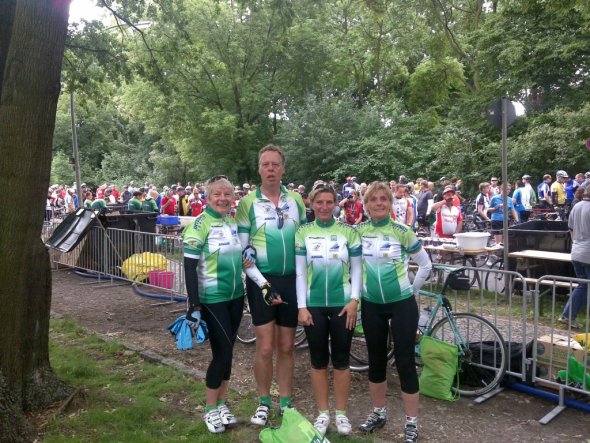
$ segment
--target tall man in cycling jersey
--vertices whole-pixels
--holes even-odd
[[[263,427],[267,422],[271,406],[270,389],[273,376],[273,353],[276,349],[276,377],[279,387],[281,413],[291,404],[292,382],[294,364],[293,345],[298,316],[295,275],[295,233],[300,225],[306,223],[306,210],[301,196],[281,185],[281,180],[285,170],[285,158],[281,149],[274,145],[267,145],[260,150],[258,155],[261,184],[255,192],[251,192],[240,201],[236,217],[238,233],[244,252],[244,259],[255,260],[257,267],[279,296],[269,305],[257,283],[247,278],[247,295],[256,334],[256,349],[254,363],[254,371],[259,399],[259,405],[250,422]]]

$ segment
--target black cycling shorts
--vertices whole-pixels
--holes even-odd
[[[492,233],[497,234],[501,234],[503,229],[503,224],[504,226],[503,220],[491,220],[491,227]]]
[[[313,318],[313,325],[304,327],[309,347],[311,366],[315,369],[326,369],[331,355],[333,368],[337,370],[344,370],[349,368],[349,360],[353,331],[346,328],[347,315],[338,316],[344,307],[340,307],[307,307]]]
[[[271,306],[267,305],[263,299],[262,293],[259,287],[249,278],[247,278],[246,287],[249,306],[253,324],[256,326],[262,326],[274,320],[277,325],[285,327],[296,328],[298,321],[298,310],[297,303],[295,274],[284,276],[275,276],[263,274],[265,278],[271,285],[281,296],[282,300],[286,302],[279,305]]]

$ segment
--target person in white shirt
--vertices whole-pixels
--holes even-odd
[[[498,178],[493,176],[490,180],[490,198],[493,197],[493,196],[501,193],[500,188],[498,184]]]

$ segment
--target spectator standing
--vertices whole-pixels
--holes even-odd
[[[474,220],[476,225],[479,229],[483,229],[485,226],[485,222],[490,220],[488,213],[489,204],[490,198],[490,183],[486,182],[479,183],[479,188],[480,192],[476,198],[476,208],[474,216]]]
[[[178,197],[177,202],[177,211],[179,216],[188,216],[189,214],[189,209],[188,198],[186,194],[185,188],[181,186],[177,188]]]
[[[133,193],[133,196],[131,200],[129,200],[128,205],[128,210],[131,212],[135,212],[142,211],[143,207],[143,206],[141,198],[143,194],[143,192],[138,190]]]
[[[176,200],[173,195],[173,191],[170,189],[168,189],[165,196],[162,198],[161,209],[161,213],[163,214],[172,216],[176,214]]]
[[[355,188],[355,187],[351,176],[347,176],[349,177],[346,177],[346,182],[343,186],[342,190],[342,194],[344,198],[348,198],[350,190],[356,189]]]
[[[125,185],[123,189],[125,189],[124,190],[121,196],[122,203],[127,204],[128,204],[129,200],[133,197],[133,193],[129,191],[129,185]]]
[[[529,218],[534,204],[536,204],[536,196],[530,184],[531,177],[528,175],[524,175],[521,181],[517,180],[515,187],[515,191],[512,197],[512,200],[520,222],[526,222]]]
[[[351,189],[348,197],[339,202],[339,206],[344,210],[345,216],[345,223],[351,225],[356,225],[362,223],[363,213],[363,208],[362,204],[358,198],[357,190]]]
[[[540,208],[548,208],[552,207],[551,189],[550,191],[552,178],[550,174],[546,174],[543,176],[543,180],[537,187],[537,191]]]
[[[86,208],[92,208],[92,193],[89,191],[85,193],[85,199],[83,203],[83,207]]]
[[[586,187],[583,194],[581,201],[573,207],[568,220],[568,225],[572,239],[572,248],[571,252],[572,262],[577,277],[581,279],[590,279],[590,187]],[[587,306],[589,297],[588,290],[588,285],[585,283],[580,283],[574,290],[571,296],[567,302],[559,321],[569,325],[573,328],[582,328],[585,326],[575,320],[581,309]]]
[[[503,242],[503,229],[504,223],[503,200],[502,187],[501,192],[493,196],[490,201],[489,212],[491,212],[491,226],[495,236],[495,241],[497,245]],[[507,190],[508,194],[507,201],[508,209],[512,214],[515,221],[518,222],[518,215],[514,207],[513,201],[510,197],[511,188],[509,183],[507,185]]]
[[[401,176],[400,179],[403,177],[404,179],[399,181],[396,187],[396,191],[393,196],[392,211],[395,217],[395,220],[408,226],[412,227],[414,220],[414,210],[412,202],[407,196],[407,185],[405,184],[405,177]]]
[[[434,204],[432,191],[430,190],[428,181],[424,179],[420,184],[420,190],[418,194],[416,207],[418,224],[421,229],[425,232],[426,236],[430,236],[430,221],[429,219],[432,208],[433,202]]]
[[[490,198],[501,193],[500,186],[499,188],[498,181],[499,181],[497,177],[493,176],[492,176],[490,180]]]
[[[66,193],[64,201],[65,203],[66,211],[68,214],[75,211],[74,199],[73,197],[75,193],[75,189],[69,188]]]
[[[96,198],[92,203],[91,205],[92,209],[96,209],[102,212],[104,210],[107,208],[107,205],[105,200],[101,198]]]
[[[453,238],[453,234],[462,232],[463,218],[460,208],[454,204],[455,196],[455,189],[451,186],[447,186],[443,191],[443,200],[435,203],[432,206],[432,210],[436,212],[435,232],[438,237],[447,238]]]
[[[568,174],[562,170],[558,170],[556,173],[556,180],[551,186],[551,192],[552,202],[556,211],[559,213],[562,220],[565,219],[567,210],[566,207],[567,200],[566,196],[565,185],[566,182],[569,178]]]
[[[144,201],[142,203],[142,210],[146,212],[159,212],[157,205],[155,201],[152,196],[148,193],[145,197]]]

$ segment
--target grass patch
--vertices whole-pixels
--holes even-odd
[[[136,352],[128,350],[116,342],[106,342],[81,328],[73,321],[68,319],[52,319],[50,326],[50,351],[51,363],[57,375],[81,391],[60,415],[46,410],[47,419],[40,425],[39,441],[48,443],[69,442],[131,442],[135,443],[188,441],[195,442],[257,442],[260,428],[244,424],[219,435],[210,434],[201,419],[205,401],[205,383],[193,379],[168,366],[145,361]],[[241,423],[247,423],[256,401],[254,391],[242,394],[231,392],[229,400],[233,411]],[[332,442],[365,442],[374,441],[371,437],[353,436],[344,439],[333,432],[328,436]],[[280,418],[272,416],[272,426],[280,425]]]

